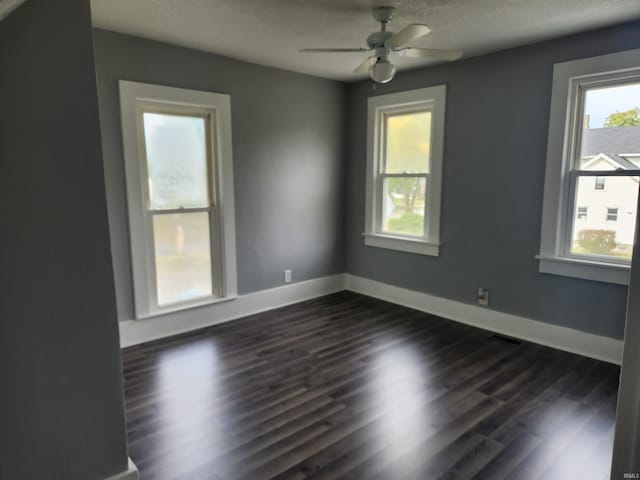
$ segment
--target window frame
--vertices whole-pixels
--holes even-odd
[[[581,142],[582,128],[577,128],[581,124],[584,93],[588,88],[640,81],[640,49],[627,51],[555,64],[554,68],[548,138],[540,249],[540,254],[535,257],[539,260],[539,272],[617,284],[627,285],[629,280],[630,262],[620,259],[604,256],[572,254],[570,248],[576,205],[576,190],[579,178],[583,176],[638,176],[638,170],[612,171],[596,171],[573,169]]]
[[[578,206],[577,209],[577,213],[576,218],[579,220],[587,220],[588,218],[588,207],[582,206]]]
[[[606,207],[605,223],[606,222],[617,223],[618,221],[619,211],[619,207]],[[613,219],[609,219],[610,215],[616,217]]]
[[[129,220],[129,231],[135,314],[136,320],[229,300],[237,297],[237,287],[232,149],[231,140],[231,115],[229,95],[126,81],[119,81],[123,144]],[[153,209],[150,204],[143,116],[145,112],[198,117],[204,118],[207,137],[207,162],[209,199],[206,207],[189,207],[173,209]],[[187,213],[204,212],[208,213],[211,250],[211,273],[212,295],[161,306],[158,304],[153,226],[154,215]]]
[[[425,255],[438,256],[440,247],[440,219],[446,97],[446,84],[420,89],[376,96],[368,98],[367,126],[366,204],[364,242],[368,246],[396,250]],[[385,116],[413,113],[427,110],[431,112],[431,129],[429,165],[428,173],[416,174],[390,174],[383,171],[386,157],[385,144],[386,123]],[[386,232],[382,229],[384,177],[416,177],[425,178],[425,213],[424,236],[406,235]]]

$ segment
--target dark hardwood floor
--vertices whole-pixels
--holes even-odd
[[[124,370],[130,456],[141,471],[142,479],[396,479],[607,479],[610,463],[619,367],[536,345],[502,339],[484,331],[352,293],[343,292],[172,338],[124,350]]]

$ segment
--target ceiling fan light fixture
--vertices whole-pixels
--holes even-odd
[[[389,60],[389,55],[401,55],[407,57],[446,61],[458,60],[463,54],[459,51],[414,47],[410,46],[411,42],[430,33],[431,29],[427,25],[421,24],[409,24],[397,32],[387,30],[388,24],[391,20],[396,8],[392,6],[381,6],[372,8],[374,19],[380,23],[380,29],[368,36],[366,40],[367,48],[360,47],[354,48],[307,48],[299,51],[313,53],[350,52],[372,52],[352,72],[358,76],[368,72],[370,77],[375,83],[385,84],[393,80],[397,68]]]
[[[385,58],[379,58],[369,69],[369,74],[371,78],[374,82],[383,84],[390,82],[393,78],[396,72],[396,67]]]

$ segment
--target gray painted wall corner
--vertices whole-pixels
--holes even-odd
[[[490,308],[603,336],[622,338],[625,314],[626,287],[539,273],[535,256],[539,251],[543,188],[553,63],[640,47],[639,21],[429,68],[402,72],[390,83],[372,91],[368,81],[349,84],[349,99],[346,244],[347,272],[382,282],[467,303],[473,303],[478,286],[489,288],[491,296]],[[369,96],[438,85],[447,84],[447,102],[441,231],[442,247],[440,257],[436,258],[368,247],[363,243],[366,148],[366,103]]]
[[[346,143],[346,119],[344,115],[347,87],[341,83],[247,63],[199,51],[101,30],[94,30],[100,111],[111,240],[119,320],[134,319],[125,183],[117,80],[127,80],[231,94],[232,112],[238,284],[240,295],[282,285],[284,268],[292,269],[295,282],[344,272],[344,147]],[[202,314],[215,316],[215,308],[204,308]]]
[[[127,469],[127,454],[121,364],[102,163],[90,11],[88,0],[51,1],[28,0],[0,22],[0,106],[0,178],[4,179],[0,197],[2,219],[0,284],[3,292],[0,307],[0,370],[3,393],[0,415],[0,477],[12,480],[42,478],[74,480],[102,479]]]

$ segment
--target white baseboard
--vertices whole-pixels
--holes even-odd
[[[346,274],[346,289],[359,293],[432,314],[455,321],[516,338],[616,364],[621,365],[623,341],[588,333],[478,306],[464,303],[398,287],[357,276]]]
[[[402,288],[350,274],[340,274],[282,286],[240,296],[230,301],[141,320],[120,321],[120,331],[121,347],[126,347],[229,321],[294,303],[340,291],[345,289],[432,314],[455,321],[516,338],[616,364],[621,364],[623,341],[588,333],[478,306]]]
[[[104,480],[138,480],[139,477],[139,473],[137,468],[130,458],[128,460],[128,469],[125,471],[110,477]]]
[[[119,322],[120,334],[120,342],[122,348],[210,326],[290,304],[344,290],[345,286],[345,273],[329,276],[296,283],[239,296],[232,300],[201,307],[139,320],[128,320]]]

